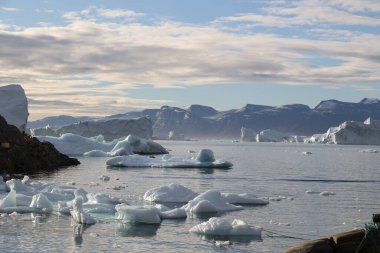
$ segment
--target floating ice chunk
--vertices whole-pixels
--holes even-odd
[[[87,202],[88,200],[87,196],[88,192],[82,188],[78,188],[80,189],[76,189],[74,192],[75,199],[77,197],[81,197],[84,202]]]
[[[96,150],[100,150],[105,152],[109,151],[113,148],[114,144],[110,143],[106,143],[100,142],[94,139],[83,137],[79,135],[67,133],[59,137],[45,136],[35,136],[41,141],[47,141],[53,144],[57,150],[64,154],[71,155],[81,155],[87,151]]]
[[[80,224],[89,224],[87,225],[95,224],[96,222],[94,218],[89,214],[84,212],[82,207],[83,201],[81,197],[77,197],[73,200],[72,205],[73,203],[73,210],[70,211],[70,213],[74,221]]]
[[[154,202],[171,202],[186,203],[194,198],[198,194],[193,191],[192,190],[181,185],[175,184],[170,184],[148,190],[144,195],[144,200]]]
[[[133,223],[158,224],[161,223],[160,213],[158,209],[152,206],[131,206],[124,204],[120,204],[115,207],[117,211],[116,218],[125,221]]]
[[[378,153],[378,150],[370,149],[365,149],[363,150],[359,150],[359,152],[364,153]]]
[[[17,205],[16,196],[16,191],[12,190],[11,190],[5,198],[0,201],[0,209],[1,209],[12,207],[16,207]]]
[[[23,179],[20,181],[24,184],[27,184],[30,180],[29,176],[25,175],[24,175]]]
[[[320,191],[308,190],[305,192],[308,194],[320,194],[321,192]]]
[[[258,198],[255,196],[251,194],[243,193],[245,194],[238,194],[226,193],[222,193],[222,198],[227,202],[231,204],[251,205],[267,205],[269,202],[266,200]]]
[[[187,217],[187,214],[185,209],[181,208],[176,208],[168,211],[160,212],[160,215],[162,219],[183,219]]]
[[[250,226],[242,220],[234,219],[232,222],[224,218],[220,218],[212,217],[207,221],[195,226],[190,229],[190,232],[200,234],[206,235],[227,236],[254,236],[261,237],[262,229],[261,227],[254,227]]]
[[[90,157],[108,157],[110,156],[109,153],[101,150],[93,150],[83,153],[83,156]]]
[[[96,203],[90,203],[86,202],[88,203],[83,203],[83,209],[84,209],[86,213],[110,213],[114,214],[116,211],[115,206],[114,204]]]
[[[198,154],[196,158],[197,161],[206,163],[210,163],[215,162],[215,159],[213,151],[209,149],[201,149]]]
[[[133,135],[128,135],[126,139],[126,140],[132,148],[133,152],[136,154],[167,154],[168,152],[166,149],[159,144],[151,140],[144,139]]]
[[[304,155],[311,155],[313,153],[309,151],[305,151],[301,153]]]
[[[70,212],[71,210],[67,202],[62,201],[58,201],[58,212],[63,214],[67,214],[70,215]]]
[[[286,223],[278,222],[271,220],[268,222],[273,225],[282,226],[290,226],[290,223]]]
[[[227,161],[214,160],[213,154],[211,150],[201,150],[198,155],[196,159],[192,159],[180,157],[177,157],[169,155],[165,155],[161,157],[151,157],[135,155],[125,156],[112,158],[106,161],[107,166],[121,167],[155,167],[162,168],[160,167],[173,168],[223,168],[225,169],[230,168],[234,165]]]
[[[319,194],[322,196],[327,196],[336,195],[334,192],[326,191],[324,191]]]
[[[164,205],[160,204],[156,204],[154,205],[155,207],[156,208],[161,212],[169,211],[170,209],[170,208]]]
[[[106,194],[98,193],[89,193],[88,195],[87,193],[88,202],[91,203],[111,204],[114,205],[124,203],[126,203],[126,201],[122,199],[114,197],[112,197]]]
[[[21,180],[15,179],[11,179],[6,182],[7,187],[10,189],[11,192],[13,190],[20,193],[21,192],[27,192],[32,193],[35,191],[32,188],[22,183]]]
[[[214,190],[210,190],[201,194],[192,200],[188,202],[189,203],[183,206],[183,207],[186,211],[194,213],[214,212],[218,212],[233,211],[241,210],[244,208],[241,206],[237,206],[226,202],[219,191]]]
[[[105,181],[109,181],[110,179],[110,177],[106,175],[102,175],[100,178],[100,180]]]
[[[49,200],[44,194],[40,193],[35,195],[34,194],[32,201],[30,205],[30,207],[42,209],[45,211],[49,212],[53,211],[54,208],[52,204]]]

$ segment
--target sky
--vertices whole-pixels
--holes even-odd
[[[90,0],[69,0],[61,1],[39,0],[16,0],[8,1],[0,0],[0,86],[15,83],[21,84],[25,90],[29,100],[30,120],[54,115],[93,116],[109,115],[147,108],[158,108],[163,105],[182,106],[193,104],[205,104],[223,110],[242,107],[247,104],[280,105],[294,103],[302,103],[314,108],[321,100],[336,99],[343,101],[358,102],[365,97],[380,97],[380,0],[195,0],[189,1],[167,0]]]

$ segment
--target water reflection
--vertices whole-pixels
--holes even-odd
[[[117,232],[120,236],[127,237],[152,237],[156,235],[158,230],[160,226],[160,224],[138,224],[124,223],[121,222],[117,223]]]
[[[240,244],[247,245],[251,243],[253,241],[261,242],[262,241],[262,237],[260,236],[246,236],[248,235],[240,236],[230,236],[212,235],[197,235],[203,240],[208,241],[214,243],[218,241],[219,242],[229,242],[235,244]]]

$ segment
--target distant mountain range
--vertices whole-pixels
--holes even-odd
[[[380,119],[380,99],[373,99],[365,98],[358,103],[343,102],[335,100],[330,100],[322,101],[314,109],[302,104],[293,104],[281,106],[268,106],[248,104],[242,108],[225,111],[218,111],[211,107],[200,105],[193,105],[184,108],[164,106],[159,109],[148,109],[140,111],[134,111],[110,116],[102,118],[102,120],[113,119],[128,119],[147,116],[152,120],[154,135],[160,138],[167,138],[170,131],[182,134],[187,138],[239,138],[241,127],[251,128],[257,132],[267,129],[271,129],[287,133],[298,135],[310,135],[325,132],[330,126],[336,126],[345,121],[355,120],[356,121],[363,121],[369,117],[376,119]],[[76,123],[85,120],[91,120],[91,118],[85,117],[78,118],[67,116],[59,116],[55,117],[50,117],[28,123],[28,128],[34,128],[49,125],[54,127]]]

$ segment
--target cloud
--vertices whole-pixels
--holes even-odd
[[[0,13],[1,11],[8,12],[15,12],[19,10],[20,9],[8,7],[1,7],[0,5]]]
[[[172,102],[167,100],[146,100],[128,97],[127,89],[150,85],[155,88],[178,87],[212,84],[258,84],[273,83],[285,85],[322,85],[332,87],[354,85],[368,86],[380,81],[380,51],[378,47],[379,35],[360,32],[345,31],[345,40],[336,40],[331,37],[336,29],[330,28],[313,27],[315,36],[311,38],[298,38],[270,33],[243,33],[225,30],[214,23],[199,25],[168,21],[148,25],[137,21],[121,23],[98,18],[99,8],[91,8],[89,13],[72,12],[64,14],[67,24],[32,27],[11,31],[4,29],[0,26],[0,84],[22,83],[32,101],[63,101],[68,104],[41,103],[32,103],[31,115],[60,114],[64,112],[75,115],[104,115],[124,112],[128,109],[155,107]],[[297,16],[302,21],[298,8],[302,2],[283,12],[277,9],[266,10],[274,14],[267,19],[275,17],[284,18]],[[339,64],[313,65],[313,55],[321,55]],[[341,34],[346,30],[339,29]]]
[[[268,1],[268,6],[261,9],[261,13],[243,13],[233,16],[217,18],[214,23],[243,22],[251,22],[258,26],[281,27],[308,25],[315,25],[319,26],[327,24],[338,25],[350,25],[373,26],[380,26],[380,19],[371,16],[366,13],[357,13],[367,11],[370,9],[374,12],[380,12],[379,4],[377,2],[377,8],[374,1],[364,1],[363,4],[356,1],[351,1],[335,0],[331,1],[323,0],[304,0],[302,1],[290,1],[284,2],[272,1]]]

